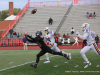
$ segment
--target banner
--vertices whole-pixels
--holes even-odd
[[[79,43],[79,39],[76,37],[64,37],[66,38],[58,39],[58,45],[73,45],[77,43]]]
[[[22,38],[14,38],[10,39],[0,39],[0,47],[4,47],[13,46],[23,46],[23,43]],[[57,36],[55,39],[55,42],[59,45],[73,45],[77,43],[79,42],[77,41],[79,41],[77,37],[68,37],[60,39],[59,40]],[[30,46],[37,46],[37,43],[31,43],[27,41],[27,45]]]
[[[23,44],[23,43],[22,39],[0,39],[0,47],[4,47],[11,46],[22,46]]]

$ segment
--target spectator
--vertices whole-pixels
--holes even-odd
[[[87,42],[86,44],[86,40],[83,40],[83,42],[82,49],[85,45],[86,47]]]
[[[94,20],[96,16],[95,11],[92,16],[93,16]]]
[[[25,50],[27,50],[27,43],[25,35],[22,40],[23,40],[24,51]]]
[[[74,34],[74,30],[75,31],[73,27],[72,26],[71,33],[72,34]]]
[[[86,16],[89,20],[89,12],[87,12]]]
[[[17,35],[15,31],[14,30],[13,37],[17,37]]]
[[[24,35],[26,38],[27,32],[27,31],[25,31]]]
[[[18,31],[17,37],[19,38],[19,33]]]
[[[99,39],[98,35],[97,34],[95,38],[95,40],[98,47]]]
[[[92,13],[90,13],[89,18],[92,18]]]
[[[69,38],[70,37],[68,33],[67,32],[66,38]]]
[[[51,24],[52,26],[53,20],[50,16],[49,22],[49,26]]]
[[[22,27],[20,31],[20,36],[23,37],[23,32]]]
[[[66,38],[65,32],[63,35],[63,38]]]
[[[9,30],[10,36],[10,38],[13,38],[13,29],[11,29]]]

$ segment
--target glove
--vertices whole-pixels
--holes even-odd
[[[76,32],[77,36],[79,33],[77,30]]]
[[[63,39],[60,37],[59,38],[62,42]]]
[[[61,37],[58,38],[61,39]]]

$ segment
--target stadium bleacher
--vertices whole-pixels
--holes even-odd
[[[33,36],[34,37],[35,36],[35,32],[39,30],[41,30],[44,34],[44,28],[47,27],[48,27],[52,30],[56,30],[65,13],[67,12],[69,6],[64,6],[62,7],[47,7],[37,8],[36,7],[37,11],[35,14],[31,14],[31,11],[35,8],[28,8],[28,9],[25,13],[23,17],[20,18],[19,22],[15,25],[14,30],[14,31],[19,32],[20,30],[21,27],[24,33],[26,30],[28,33],[29,34]],[[50,17],[53,19],[53,24],[51,25],[48,24],[48,21]],[[9,38],[9,33],[8,36]]]
[[[19,22],[15,25],[14,30],[14,31],[19,32],[20,30],[20,28],[22,28],[24,33],[26,30],[28,33],[29,34],[33,36],[33,37],[35,36],[35,32],[38,30],[41,30],[44,34],[44,29],[45,27],[49,27],[50,29],[55,31],[56,30],[64,15],[67,11],[69,6],[64,6],[62,7],[47,7],[37,8],[37,10],[36,14],[31,14],[32,9],[35,9],[33,8],[28,8],[28,9],[25,13],[23,17],[20,18]],[[98,9],[100,9],[100,5],[84,5],[86,6],[81,5],[79,6],[73,6],[70,12],[62,26],[59,32],[62,36],[64,33],[68,34],[66,33],[70,33],[71,28],[74,27],[75,31],[78,30],[82,35],[81,29],[81,25],[84,23],[89,23],[91,26],[91,30],[95,31],[97,35],[98,34],[100,37],[99,29],[100,31],[100,13],[99,15],[100,10]],[[89,19],[86,18],[86,14],[87,12],[91,13],[96,12],[96,17],[94,20],[93,18]],[[51,17],[54,21],[53,20],[53,25],[49,25],[48,23],[48,19]],[[76,36],[74,35],[76,34],[72,35],[72,36]],[[8,36],[6,37],[9,37],[9,33]]]
[[[94,31],[96,31],[94,32],[100,36],[100,13],[99,15],[100,9],[100,5],[81,5],[79,6],[73,6],[73,7],[70,12],[66,19],[66,20],[63,24],[59,32],[61,34],[67,33],[65,34],[70,33],[71,33],[71,28],[74,27],[75,31],[79,31],[82,35],[81,27],[83,23],[89,23],[90,25],[91,30]],[[91,13],[96,12],[96,18],[94,19],[95,18],[88,19],[86,16],[86,14],[87,12]],[[75,34],[73,35],[71,36],[73,36],[77,35]]]

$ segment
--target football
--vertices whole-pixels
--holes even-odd
[[[37,11],[37,9],[33,9],[31,12],[31,14],[35,14]]]

